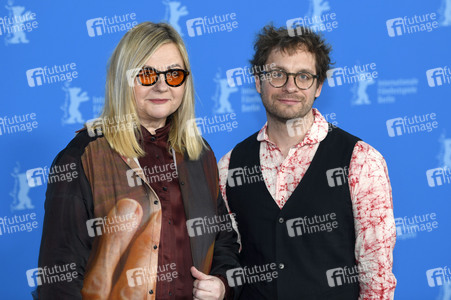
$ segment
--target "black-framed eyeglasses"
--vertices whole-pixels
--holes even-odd
[[[293,76],[296,85],[299,89],[306,90],[310,88],[313,84],[315,79],[317,79],[319,76],[304,71],[296,73],[289,73],[283,70],[271,70],[269,71],[264,71],[266,78],[273,87],[278,88],[285,86],[288,81],[289,76]]]
[[[160,74],[164,74],[165,81],[169,86],[173,87],[177,87],[183,84],[190,72],[182,69],[171,69],[164,71],[157,71],[156,69],[148,67],[144,67],[146,68],[141,69],[137,75],[138,80],[141,85],[146,86],[151,86],[157,83],[158,79],[159,81]]]

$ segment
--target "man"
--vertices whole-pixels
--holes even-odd
[[[393,299],[396,280],[392,272],[392,253],[396,238],[390,183],[384,158],[371,146],[348,133],[327,123],[318,110],[312,108],[313,103],[320,95],[330,62],[329,54],[331,49],[320,36],[305,28],[302,35],[290,37],[286,29],[266,26],[259,35],[255,45],[255,54],[251,62],[254,69],[262,70],[256,77],[256,87],[266,110],[267,122],[260,131],[241,142],[219,161],[221,192],[236,220],[242,244],[240,256],[243,270],[239,281],[228,275],[229,284],[242,286],[241,299],[346,299]]]

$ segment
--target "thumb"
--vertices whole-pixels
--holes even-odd
[[[193,266],[192,266],[190,270],[193,277],[194,277],[199,280],[203,280],[211,278],[210,277],[210,276],[198,270]]]

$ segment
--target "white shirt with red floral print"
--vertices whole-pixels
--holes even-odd
[[[396,233],[394,220],[391,187],[386,164],[382,155],[372,147],[363,141],[359,141],[354,147],[349,168],[348,179],[353,211],[356,236],[355,255],[359,272],[360,292],[359,300],[376,299],[393,299],[396,282],[396,278],[392,272],[393,260],[393,253],[396,237]],[[328,134],[328,123],[317,109],[313,109],[314,122],[303,141],[290,149],[288,154],[285,158],[280,149],[268,139],[266,123],[259,132],[257,138],[260,142],[260,163],[263,176],[267,189],[281,210],[303,177],[312,161],[320,143]],[[223,197],[227,204],[226,187],[231,150],[218,163],[220,178],[220,188]]]

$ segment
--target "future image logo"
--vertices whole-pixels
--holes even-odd
[[[187,30],[190,37],[202,36],[204,34],[211,34],[225,31],[230,32],[238,27],[238,22],[236,19],[236,13],[228,13],[221,15],[215,15],[211,17],[203,17],[193,18],[186,21]]]
[[[76,69],[77,65],[74,62],[70,63],[59,65],[39,67],[27,70],[26,73],[27,80],[29,87],[34,87],[56,83],[63,82],[71,82],[73,79],[78,78],[78,73]]]
[[[306,216],[287,220],[286,223],[288,234],[291,237],[296,237],[308,234],[313,234],[321,232],[330,232],[338,228],[338,223],[336,213],[330,213],[322,215]]]
[[[449,67],[447,66],[443,66],[445,67],[441,67],[427,70],[426,73],[427,80],[429,87],[436,87],[441,86],[445,84],[451,84],[451,71]]]
[[[333,30],[338,28],[338,22],[336,19],[336,13],[328,13],[320,16],[316,15],[311,17],[307,16],[290,19],[286,21],[286,25],[288,32],[289,36],[293,37],[308,33],[309,32],[330,32]]]
[[[445,167],[441,167],[427,170],[426,173],[427,180],[429,187],[434,187],[441,186],[445,184],[450,184],[451,182],[451,171],[446,165]]]
[[[404,135],[409,134],[413,134],[423,132],[430,132],[434,129],[438,129],[438,123],[436,113],[427,113],[429,114],[419,115],[399,117],[387,120],[386,123],[387,130],[389,137],[395,137]]]
[[[228,113],[226,114],[216,114],[211,117],[206,116],[202,118],[194,118],[187,121],[187,131],[190,136],[194,136],[198,134],[204,135],[209,134],[223,132],[230,132],[234,129],[238,128],[238,122],[236,119],[236,113]]]
[[[403,18],[399,17],[398,18],[388,19],[386,22],[387,32],[390,37],[394,37],[401,36],[407,34],[412,34],[425,31],[430,32],[434,29],[438,28],[438,22],[436,21],[437,17],[435,13],[428,13],[419,16],[415,15],[411,17],[404,16]]]
[[[231,218],[235,216],[233,213],[231,214],[209,217],[201,217],[190,219],[186,221],[186,225],[188,230],[188,235],[191,237],[195,237],[200,236],[206,234],[210,234],[217,233],[223,231],[231,232],[233,229],[232,224],[232,220]]]
[[[42,268],[40,267],[32,269],[27,270],[26,273],[28,284],[31,287],[42,286],[40,285],[64,282],[71,282],[78,277],[78,273],[76,270],[76,263],[69,263],[62,265],[55,265],[50,267],[46,266]]]
[[[155,282],[172,282],[173,280],[178,278],[178,274],[175,263],[171,263],[169,264],[159,265],[156,267],[151,268],[147,267],[140,267],[132,269],[127,270],[126,273],[127,280],[129,287],[134,287],[141,286],[148,283]]]
[[[138,226],[137,219],[137,215],[133,213],[122,215],[115,215],[110,217],[106,216],[102,218],[99,217],[87,220],[86,223],[88,234],[91,237],[100,236],[104,234],[107,234],[126,231],[129,232]]]
[[[376,70],[376,63],[368,63],[370,64],[355,65],[351,67],[345,66],[331,69],[326,72],[327,76],[327,80],[329,87],[334,87],[343,85],[348,84],[352,84],[357,83],[361,81],[370,81],[375,79],[378,77],[378,73]]]
[[[26,173],[27,180],[29,187],[35,187],[40,186],[46,183],[51,184],[61,182],[72,182],[73,180],[78,178],[78,173],[76,163],[67,163],[69,164],[57,165],[53,165],[50,169],[46,166],[27,170]]]
[[[130,169],[126,171],[126,175],[128,184],[130,187],[141,186],[142,184],[142,180],[140,176],[138,174],[142,172],[143,171],[139,168],[133,168],[135,169]]]
[[[451,269],[449,269],[446,265],[445,267],[441,267],[427,270],[426,273],[427,280],[428,284],[429,287],[433,287],[440,286],[447,284],[451,284]]]
[[[127,31],[131,29],[138,24],[135,13],[129,13],[122,15],[116,15],[109,17],[100,17],[89,19],[86,22],[87,32],[90,37],[94,37],[101,36],[105,34],[110,34]]]
[[[31,132],[38,127],[38,123],[36,119],[36,113],[27,113],[27,114],[8,116],[0,117],[0,135],[6,135],[13,134],[19,132]]]
[[[234,168],[228,170],[228,174],[227,183],[231,187],[241,186],[247,184],[251,184],[264,181],[260,165],[256,165],[252,167],[247,166]]]
[[[347,183],[347,179],[349,175],[349,171],[347,166],[343,167],[340,167],[332,169],[327,170],[326,173],[327,180],[329,187],[334,187],[343,185]]]
[[[430,232],[438,228],[438,224],[437,217],[436,213],[428,213],[421,215],[415,215],[411,217],[406,216],[402,218],[395,218],[396,232],[397,238],[407,235],[410,236],[415,236],[419,232]]]
[[[348,284],[352,284],[359,283],[359,279],[361,281],[368,282],[365,280],[369,280],[372,275],[369,268],[366,264],[358,264],[360,265],[355,265],[351,267],[346,266],[344,267],[339,267],[327,270],[326,273],[327,280],[329,287],[336,287]]]
[[[31,32],[38,27],[38,23],[36,20],[36,13],[30,11],[26,11],[24,6],[17,5],[13,5],[13,1],[9,0],[5,7],[9,12],[9,17],[0,17],[0,36],[5,35],[5,45],[14,44],[25,44],[29,43],[29,41],[26,34]]]
[[[261,265],[257,265],[250,267],[246,266],[243,268],[238,268],[230,269],[226,271],[226,275],[229,286],[232,287],[240,286],[246,284],[251,284],[259,282],[272,282],[273,280],[278,278],[278,273],[276,263],[271,263],[269,264]]]

